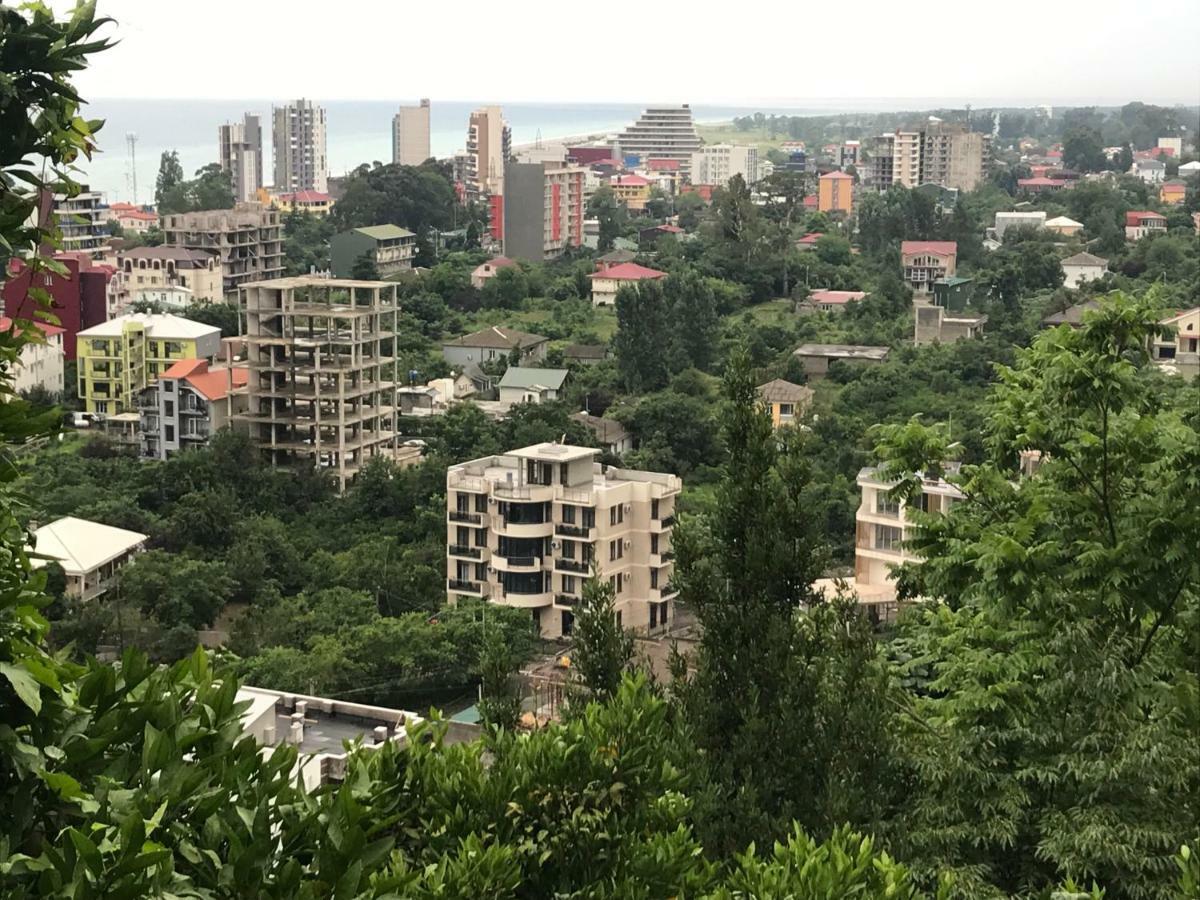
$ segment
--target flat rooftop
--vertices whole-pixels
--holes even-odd
[[[799,356],[825,357],[843,359],[862,359],[881,360],[885,359],[889,352],[889,347],[854,345],[821,344],[803,344],[794,351],[794,355]]]
[[[600,449],[554,443],[542,443],[511,451],[505,455],[522,459],[529,459],[548,462],[569,462],[585,458],[597,456],[601,453]]]
[[[248,282],[241,283],[240,287],[247,288],[253,287],[257,288],[290,289],[311,287],[326,288],[387,288],[396,289],[396,282],[327,278],[308,276],[292,276],[282,278]]]

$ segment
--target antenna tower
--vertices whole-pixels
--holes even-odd
[[[132,202],[136,205],[138,201],[137,174],[136,169],[136,151],[137,135],[133,132],[127,132],[125,136],[127,147],[128,160],[127,163],[127,185],[132,196]]]

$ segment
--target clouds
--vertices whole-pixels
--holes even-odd
[[[288,97],[390,99],[426,96],[446,100],[650,102],[660,98],[705,103],[816,105],[837,99],[896,98],[990,102],[1200,102],[1200,4],[1192,0],[1162,0],[1133,6],[1116,0],[1028,0],[897,3],[892,0],[866,0],[834,7],[775,0],[739,5],[703,0],[662,0],[651,7],[525,0],[507,4],[466,0],[453,4],[386,0],[100,0],[100,11],[117,19],[120,43],[78,78],[85,95],[115,97]]]

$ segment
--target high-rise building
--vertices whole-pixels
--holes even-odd
[[[332,279],[316,276],[302,276],[242,284],[241,309],[244,319],[248,374],[246,411],[234,416],[234,421],[248,428],[253,442],[276,464],[304,464],[333,474],[342,490],[371,457],[394,454],[398,446],[397,415],[397,386],[394,380],[395,359],[385,350],[397,330],[397,287],[396,283]]]
[[[503,118],[501,108],[497,106],[487,106],[476,110],[470,114],[467,141],[467,154],[464,180],[467,199],[474,201],[486,196],[502,196],[504,192],[504,170],[506,161],[511,157],[511,130]]]
[[[759,164],[757,147],[721,144],[703,146],[691,155],[690,170],[691,181],[695,184],[726,185],[734,175],[741,175],[747,184],[755,184],[759,179]]]
[[[921,184],[937,184],[962,191],[974,190],[985,178],[990,159],[990,135],[970,131],[963,125],[947,123],[931,118],[922,131],[921,165],[919,179]]]
[[[430,99],[421,99],[418,106],[401,106],[393,117],[392,130],[392,151],[394,163],[409,166],[417,166],[431,157],[430,140]]]
[[[647,108],[638,119],[617,137],[616,142],[621,156],[636,156],[643,161],[653,158],[679,160],[681,174],[686,178],[690,175],[693,154],[701,149],[702,143],[695,129],[691,111],[687,104],[676,106]]]
[[[104,222],[103,195],[99,192],[90,191],[85,184],[75,196],[56,194],[54,198],[54,212],[57,225],[62,234],[62,252],[86,252],[94,259],[100,259],[108,249],[108,232]]]
[[[585,168],[561,164],[536,162],[524,163],[508,162],[505,173],[505,192],[502,199],[503,219],[503,252],[507,257],[538,261],[553,259],[563,255],[568,249],[582,245],[583,233]]]
[[[673,619],[673,530],[676,500],[683,485],[676,475],[618,468],[596,462],[600,449],[545,443],[449,467],[447,474],[447,592],[450,603],[465,595],[528,610],[544,638],[569,636],[584,583],[593,573],[613,586],[617,622],[626,628],[650,633],[668,627]]]
[[[233,210],[214,210],[164,215],[163,220],[165,245],[218,254],[225,294],[232,294],[244,282],[281,277],[283,273],[282,228],[279,212],[256,202],[236,202]]]
[[[850,215],[853,211],[855,185],[853,176],[838,170],[834,170],[818,177],[818,210],[822,212]]]
[[[261,117],[257,114],[245,113],[242,123],[226,123],[218,127],[219,160],[221,167],[231,175],[234,198],[238,201],[254,200],[258,189],[263,186],[263,166]]]
[[[872,141],[868,185],[879,190],[885,190],[893,186],[902,186],[910,189],[916,187],[920,182],[921,133],[915,131],[899,131],[878,136]]]
[[[308,100],[300,99],[273,109],[274,189],[278,192],[294,192],[308,190],[328,192],[328,174],[326,128],[326,110]]]

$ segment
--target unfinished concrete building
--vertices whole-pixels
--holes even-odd
[[[233,419],[247,427],[254,442],[278,465],[307,464],[334,474],[341,490],[373,455],[394,456],[398,443],[396,420],[398,406],[393,357],[385,355],[397,325],[397,284],[303,276],[248,283],[241,288],[241,311],[244,318],[248,374],[246,411]]]
[[[279,212],[258,202],[237,202],[233,209],[200,211],[165,215],[162,219],[165,245],[218,254],[225,295],[231,295],[248,282],[279,278],[283,276],[282,225]]]

